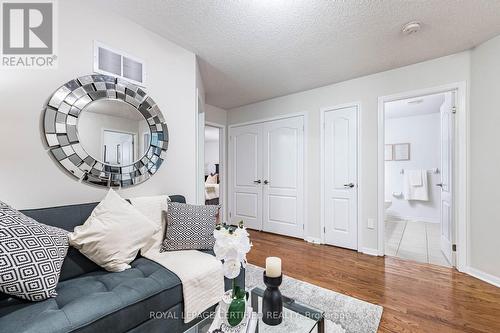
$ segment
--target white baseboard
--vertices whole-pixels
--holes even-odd
[[[495,276],[493,275],[471,267],[466,268],[466,273],[483,281],[493,285],[497,287],[500,287],[500,277]]]
[[[322,244],[322,240],[320,238],[312,237],[306,237],[304,240],[307,242],[315,244]]]
[[[381,255],[378,250],[379,249],[375,249],[363,247],[359,249],[359,252],[361,252],[368,255],[377,256],[381,256]]]

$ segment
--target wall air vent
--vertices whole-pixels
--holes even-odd
[[[94,72],[107,75],[111,75],[123,78],[133,83],[145,87],[145,68],[144,61],[124,53],[124,52],[113,49],[99,42],[94,42]]]

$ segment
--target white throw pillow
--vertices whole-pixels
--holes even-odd
[[[147,244],[141,248],[140,253],[144,256],[147,252],[152,251],[159,253],[165,233],[165,213],[168,209],[168,203],[171,199],[165,195],[161,195],[159,196],[141,197],[131,198],[130,200],[133,206],[152,221],[159,229],[151,238]]]
[[[110,189],[104,200],[94,209],[90,216],[84,224],[75,228],[73,232],[69,234],[69,243],[91,260],[108,271],[117,272],[130,268],[129,263],[133,261],[137,255],[138,252],[160,228],[141,213],[133,206],[117,194],[114,190]]]
[[[208,175],[206,180],[205,183],[206,184],[217,184],[218,182],[218,175],[216,174],[212,175]]]

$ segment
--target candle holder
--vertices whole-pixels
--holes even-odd
[[[281,293],[279,287],[282,282],[282,274],[278,277],[270,277],[266,276],[266,272],[264,270],[264,282],[267,288],[264,293],[262,303],[262,319],[264,323],[268,325],[273,326],[279,325],[282,321],[283,313],[283,302]]]

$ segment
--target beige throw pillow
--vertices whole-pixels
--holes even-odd
[[[114,190],[110,189],[104,200],[94,209],[90,216],[84,224],[75,228],[73,232],[69,234],[69,243],[91,260],[108,271],[117,272],[130,268],[129,263],[133,261],[137,255],[138,251],[142,248],[159,229],[158,225],[151,221],[125,200],[118,195]]]

